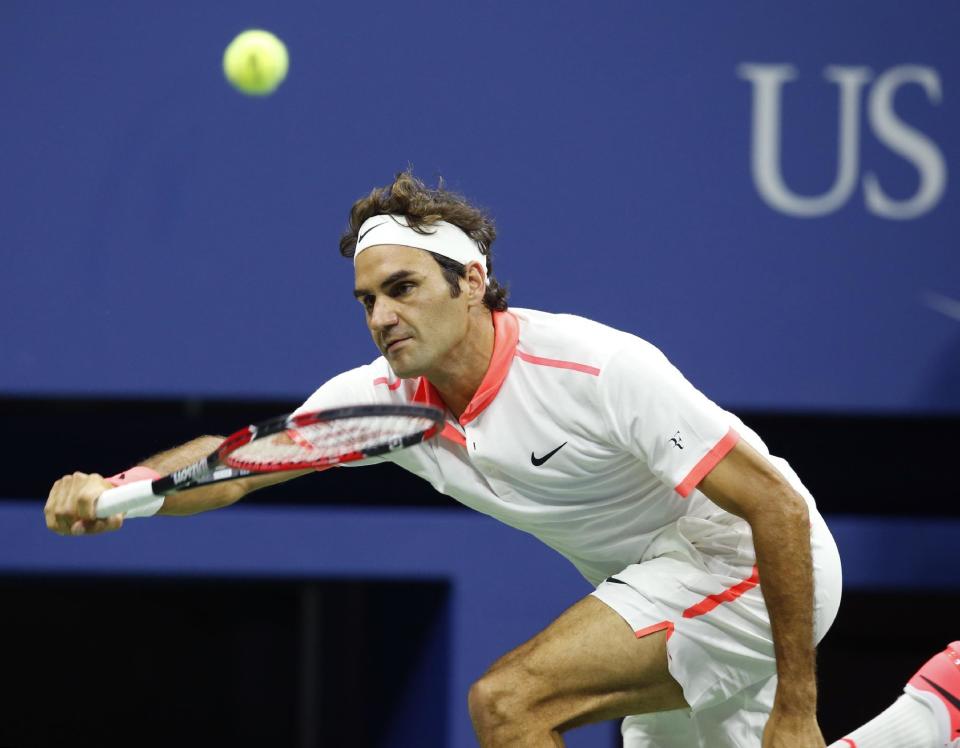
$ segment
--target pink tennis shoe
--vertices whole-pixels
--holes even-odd
[[[954,641],[946,649],[933,657],[919,669],[904,688],[906,692],[928,704],[933,710],[941,729],[941,734],[946,736],[944,746],[948,748],[960,748],[960,641]]]

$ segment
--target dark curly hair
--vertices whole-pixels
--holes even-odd
[[[444,188],[442,178],[436,188],[430,188],[409,170],[398,173],[390,185],[372,190],[369,195],[356,201],[351,208],[348,227],[339,241],[340,252],[344,257],[353,258],[356,249],[359,229],[368,218],[381,214],[405,215],[409,227],[420,233],[429,233],[425,227],[442,220],[457,226],[475,241],[486,259],[486,269],[489,282],[483,300],[484,306],[493,311],[503,311],[507,309],[508,290],[498,282],[493,275],[491,246],[497,235],[492,219],[480,209],[468,203],[465,198]],[[449,285],[452,297],[458,297],[461,291],[459,280],[466,277],[466,266],[447,257],[431,252]]]

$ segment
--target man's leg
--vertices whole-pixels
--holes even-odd
[[[570,608],[541,633],[500,659],[472,687],[469,696],[470,713],[481,745],[485,748],[504,746],[562,746],[561,732],[583,724],[635,714],[681,709],[687,706],[681,688],[667,670],[666,633],[663,629],[639,639],[620,615],[595,598],[587,597]]]
[[[954,642],[931,659],[910,679],[903,695],[886,710],[869,722],[835,743],[829,748],[939,748],[960,746],[960,642]]]

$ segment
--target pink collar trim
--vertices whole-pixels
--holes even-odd
[[[515,354],[519,337],[519,325],[517,319],[511,312],[492,312],[494,330],[494,348],[488,368],[479,386],[459,419],[460,425],[465,426],[482,413],[495,398],[507,376]],[[445,409],[446,407],[438,391],[425,377],[420,377],[416,391],[413,397],[413,402],[420,402]],[[440,435],[462,444],[466,443],[463,436],[448,423]]]

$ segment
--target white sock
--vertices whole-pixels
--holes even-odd
[[[842,739],[830,745],[829,748],[942,748],[945,744],[941,735],[934,715],[929,706],[908,694],[904,694],[886,710]]]

